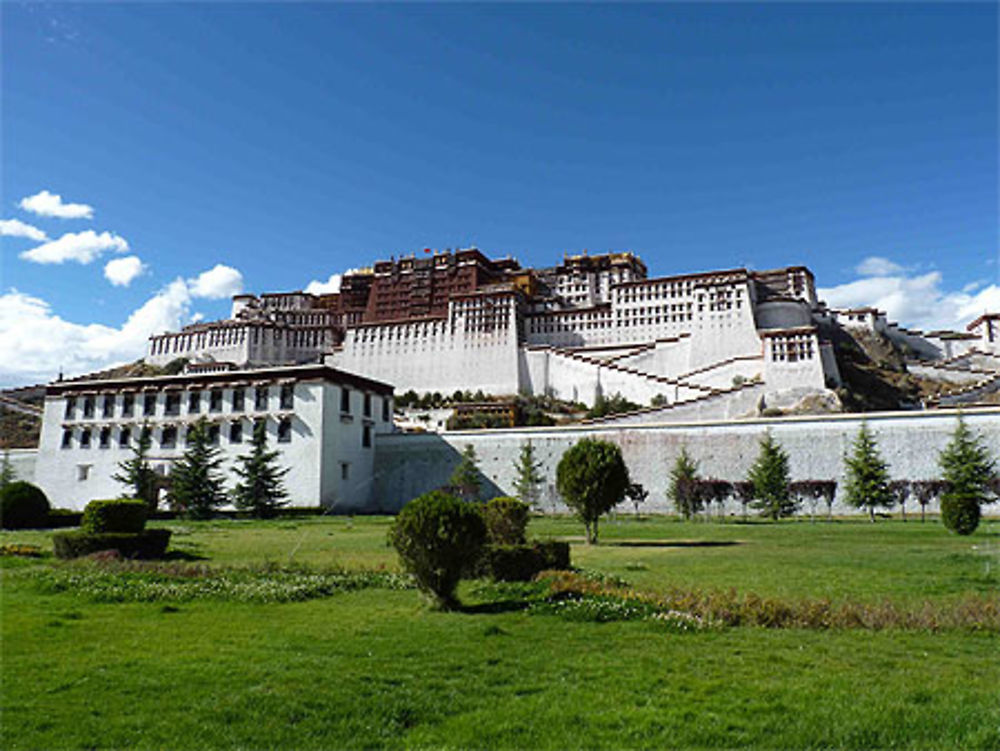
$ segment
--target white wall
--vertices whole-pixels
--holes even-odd
[[[759,451],[759,440],[767,429],[789,454],[792,479],[843,479],[843,456],[866,419],[893,477],[928,479],[938,476],[937,455],[950,439],[956,424],[957,411],[943,410],[924,412],[744,420],[736,423],[719,421],[670,425],[659,424],[606,427],[586,426],[454,432],[441,435],[390,435],[378,438],[376,492],[381,510],[395,510],[420,493],[445,485],[465,444],[473,444],[492,492],[513,493],[516,461],[522,444],[530,439],[545,476],[545,503],[549,509],[560,507],[554,489],[556,465],[566,449],[583,437],[594,437],[618,443],[633,477],[651,492],[644,508],[648,511],[672,511],[666,496],[669,470],[682,445],[699,461],[701,475],[742,481]],[[1000,457],[1000,408],[980,408],[963,411],[967,426],[982,435],[994,457]],[[854,512],[838,503],[836,513]],[[996,505],[985,510],[1000,513]]]

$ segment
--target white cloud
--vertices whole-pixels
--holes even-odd
[[[890,321],[898,321],[901,325],[926,331],[944,329],[963,331],[968,323],[985,311],[1000,311],[1000,285],[993,284],[975,289],[948,290],[944,288],[942,273],[935,271],[925,274],[909,276],[904,273],[859,279],[834,287],[817,289],[818,296],[834,308],[875,307],[886,312]]]
[[[61,195],[51,193],[45,189],[36,194],[24,198],[18,203],[21,209],[42,216],[70,219],[84,218],[89,219],[93,217],[93,208],[87,204],[75,203],[63,203]]]
[[[113,259],[106,264],[104,270],[104,276],[114,286],[127,286],[137,277],[146,270],[146,266],[139,257],[134,255],[121,258]]]
[[[99,324],[81,324],[67,321],[54,314],[49,304],[42,299],[12,290],[0,296],[0,349],[5,355],[0,361],[0,384],[11,385],[52,380],[61,369],[68,375],[87,373],[134,360],[145,355],[149,334],[178,329],[187,318],[191,297],[186,283],[181,279],[177,279],[148,300],[130,315],[121,328]]]
[[[342,282],[343,277],[356,273],[360,270],[352,268],[347,270],[342,274],[333,274],[325,281],[313,280],[305,287],[304,292],[317,295],[335,293],[339,292]]]
[[[214,268],[204,272],[192,279],[188,280],[191,295],[198,298],[217,299],[227,298],[242,292],[243,288],[243,276],[237,269],[218,263]]]
[[[869,277],[876,277],[889,276],[900,273],[904,271],[903,267],[893,262],[886,258],[878,256],[871,256],[864,259],[855,269],[859,275]]]
[[[316,295],[339,292],[342,279],[342,274],[332,274],[327,281],[323,282],[316,280],[311,281],[304,289],[305,292]]]
[[[61,370],[68,376],[88,373],[139,359],[147,353],[149,335],[180,329],[183,325],[202,319],[201,313],[190,315],[194,298],[205,296],[228,278],[231,284],[234,277],[242,284],[242,276],[237,270],[222,266],[217,267],[188,280],[179,277],[162,289],[129,315],[127,320],[119,327],[93,323],[84,324],[67,321],[55,314],[49,303],[42,299],[11,289],[0,297],[0,385],[16,385],[49,381]]]
[[[0,236],[24,237],[39,242],[43,242],[48,240],[47,235],[41,230],[33,226],[16,219],[10,219],[8,220],[0,220]]]
[[[20,254],[21,259],[44,264],[60,264],[71,260],[85,265],[98,258],[103,252],[110,250],[119,253],[127,251],[129,247],[127,241],[119,236],[108,232],[96,233],[90,229],[79,233],[65,233],[59,239],[50,241]]]

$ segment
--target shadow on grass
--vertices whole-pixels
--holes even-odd
[[[526,609],[532,602],[527,599],[518,598],[513,599],[480,603],[472,605],[461,605],[456,612],[471,615],[481,615],[500,614],[519,611]]]
[[[656,540],[617,540],[615,541],[601,541],[601,547],[647,547],[680,548],[719,547],[725,547],[743,544],[738,541],[678,541]]]
[[[162,555],[164,556],[158,560],[169,561],[200,561],[209,560],[208,556],[205,556],[185,551],[177,550],[171,550]]]

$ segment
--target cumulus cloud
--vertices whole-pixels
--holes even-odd
[[[191,279],[178,278],[156,293],[130,315],[121,326],[67,321],[55,313],[49,303],[41,298],[10,289],[0,297],[0,386],[51,381],[60,370],[69,375],[84,374],[139,359],[147,353],[149,335],[178,329],[203,317],[199,312],[191,316],[192,302],[212,291],[219,292],[224,278],[242,283],[242,276],[237,270],[222,266],[226,274],[218,272],[220,265]]]
[[[7,220],[0,220],[0,236],[23,237],[39,242],[43,242],[49,239],[43,231],[33,226],[16,219],[11,219]]]
[[[51,193],[47,190],[43,190],[38,193],[21,199],[19,206],[24,210],[42,216],[70,219],[77,219],[82,218],[89,219],[93,217],[93,208],[87,204],[77,203],[63,203],[61,195]]]
[[[152,297],[130,315],[123,325],[116,327],[99,324],[81,324],[68,321],[55,314],[47,301],[13,289],[0,296],[0,349],[5,355],[0,361],[0,385],[12,385],[52,380],[61,369],[68,375],[87,373],[138,359],[146,353],[149,334],[178,329],[187,318],[191,297],[186,283],[181,279],[177,279]]]
[[[342,274],[331,274],[329,278],[325,281],[313,280],[305,287],[304,292],[317,295],[335,293],[339,292],[342,282],[344,276],[350,275],[358,272],[360,270],[352,268],[347,270]]]
[[[202,273],[196,277],[188,280],[192,297],[211,299],[223,299],[241,293],[243,289],[243,275],[236,269],[222,264],[218,264],[211,269]]]
[[[137,255],[120,258],[114,259],[108,262],[104,268],[104,276],[114,286],[127,286],[146,269],[146,266]]]
[[[858,274],[862,276],[868,277],[877,276],[875,277],[889,276],[900,273],[904,271],[903,267],[893,262],[886,258],[878,256],[870,256],[862,261],[855,269]]]
[[[342,274],[332,274],[325,282],[314,280],[307,285],[304,290],[307,293],[318,295],[339,292],[342,279]]]
[[[946,289],[942,273],[935,271],[923,274],[909,275],[893,264],[900,272],[854,280],[841,285],[816,290],[819,296],[834,308],[875,307],[886,312],[889,319],[907,327],[925,330],[945,329],[962,331],[976,317],[987,311],[1000,311],[1000,284],[981,285],[971,288],[967,285],[961,289]]]
[[[124,252],[129,248],[127,241],[119,236],[105,231],[99,234],[90,229],[79,233],[65,233],[59,239],[50,241],[20,254],[21,259],[43,264],[60,264],[70,260],[83,264],[88,264],[107,251]]]

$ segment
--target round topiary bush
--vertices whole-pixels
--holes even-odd
[[[18,481],[7,484],[0,491],[0,526],[6,529],[42,528],[47,525],[48,515],[50,504],[44,492],[36,486],[30,483],[22,481]]]
[[[484,506],[482,512],[487,531],[488,541],[494,545],[517,545],[524,544],[526,539],[526,529],[530,511],[529,506],[516,498],[500,496],[492,499]]]
[[[455,591],[463,571],[471,567],[479,560],[486,537],[486,529],[478,507],[441,491],[432,491],[409,502],[398,515],[389,533],[389,540],[396,549],[405,568],[416,577],[418,585],[444,611],[458,607]]]
[[[947,493],[942,496],[941,503],[941,516],[942,522],[947,529],[960,535],[968,535],[975,531],[979,524],[981,513],[980,505],[977,498],[966,495]]]

